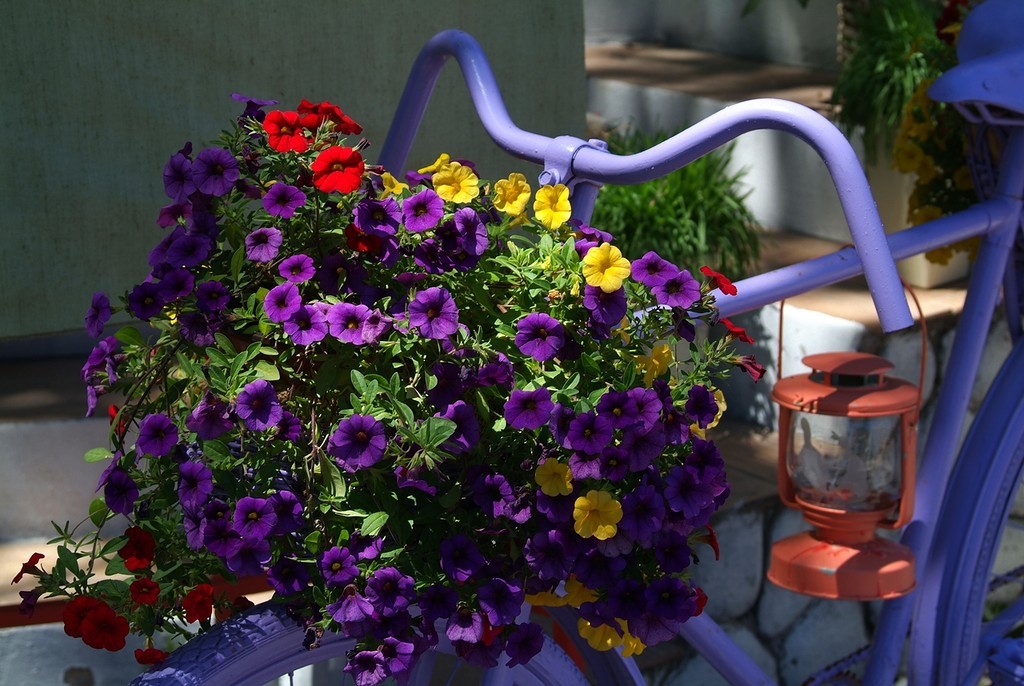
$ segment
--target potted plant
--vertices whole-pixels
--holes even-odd
[[[149,274],[116,304],[96,293],[86,316],[87,330],[99,340],[82,371],[91,407],[99,395],[118,391],[125,399],[111,422],[110,445],[89,452],[85,459],[108,463],[84,524],[58,527],[57,559],[47,565],[34,555],[22,571],[39,579],[24,608],[43,595],[65,597],[64,631],[99,649],[120,650],[129,631],[147,637],[138,662],[159,663],[175,646],[237,608],[238,599],[216,590],[215,581],[257,577],[311,629],[345,632],[360,641],[346,668],[365,684],[404,674],[444,631],[460,656],[479,665],[528,661],[541,647],[541,628],[520,613],[525,604],[578,606],[581,632],[596,646],[636,651],[673,637],[677,626],[702,609],[706,597],[688,578],[699,547],[715,540],[707,522],[729,493],[723,458],[702,432],[717,421],[716,379],[736,366],[758,377],[757,363],[734,352],[730,342],[744,332],[715,316],[713,289],[735,293],[727,278],[705,266],[703,282],[651,251],[630,264],[602,230],[572,220],[565,186],[531,187],[520,173],[490,184],[477,179],[472,163],[445,155],[401,180],[362,159],[365,141],[346,145],[362,128],[334,104],[302,102],[294,111],[240,96],[246,110],[211,146],[179,149],[162,171],[169,204],[158,212],[163,235],[149,256]],[[115,310],[127,311],[144,326],[128,326],[104,337],[106,323]],[[694,343],[696,319],[714,334]]]

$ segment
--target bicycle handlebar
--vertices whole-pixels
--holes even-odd
[[[883,330],[892,331],[910,326],[913,322],[869,185],[851,144],[831,122],[809,108],[785,100],[757,99],[729,106],[648,150],[630,155],[614,155],[576,138],[574,147],[567,148],[567,137],[553,138],[521,130],[513,123],[502,100],[496,80],[479,43],[466,32],[449,30],[436,34],[421,51],[412,68],[378,161],[387,169],[402,169],[440,72],[449,57],[455,57],[484,128],[497,145],[515,157],[549,167],[555,155],[568,165],[559,181],[577,180],[631,184],[654,179],[689,163],[745,133],[763,128],[787,132],[810,144],[825,163],[838,195]]]

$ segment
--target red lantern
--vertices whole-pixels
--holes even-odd
[[[912,514],[916,448],[916,429],[920,400],[918,388],[905,380],[884,376],[894,365],[880,357],[864,353],[830,353],[807,356],[803,361],[813,372],[781,379],[772,390],[773,400],[779,404],[779,493],[786,506],[800,509],[815,529],[773,543],[768,578],[783,588],[818,597],[863,600],[893,598],[907,593],[914,588],[914,554],[906,547],[875,535],[877,527],[896,529],[906,525]]]

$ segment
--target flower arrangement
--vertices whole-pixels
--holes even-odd
[[[954,108],[944,103],[936,103],[928,98],[927,91],[939,74],[955,65],[957,61],[955,45],[960,26],[970,7],[967,0],[947,0],[935,24],[935,30],[921,51],[930,75],[920,81],[904,107],[898,132],[894,141],[892,165],[897,171],[914,175],[914,188],[909,199],[907,220],[912,227],[964,209],[977,200],[966,156],[967,124]],[[973,238],[927,252],[925,257],[932,262],[947,265],[955,252],[966,251],[973,260],[981,239]]]
[[[104,293],[93,296],[85,327],[99,341],[82,370],[91,412],[101,394],[117,392],[124,403],[111,413],[110,446],[89,451],[85,460],[107,464],[86,521],[57,527],[57,559],[47,571],[35,554],[22,571],[39,579],[25,610],[42,595],[67,597],[63,628],[96,649],[121,650],[130,631],[148,639],[135,656],[141,664],[160,663],[174,646],[245,604],[222,589],[234,579],[259,576],[311,631],[341,631],[359,640],[346,668],[363,685],[403,676],[444,631],[461,657],[483,666],[524,663],[541,649],[542,633],[523,608],[569,604],[579,609],[579,631],[597,648],[624,646],[628,654],[675,636],[679,624],[701,611],[706,598],[688,576],[701,545],[718,546],[707,522],[729,493],[723,459],[706,433],[725,409],[714,380],[736,366],[758,379],[761,366],[731,349],[744,330],[717,318],[712,292],[736,293],[728,278],[704,266],[702,281],[651,252],[630,264],[603,231],[572,220],[566,186],[531,187],[520,173],[490,184],[479,180],[471,163],[446,156],[400,180],[361,157],[366,143],[344,144],[362,128],[335,105],[303,101],[295,111],[264,110],[275,103],[238,96],[246,110],[215,143],[196,152],[189,143],[171,157],[162,174],[171,203],[158,213],[165,234],[149,255],[149,274],[115,305]],[[104,338],[105,326],[115,311],[124,311],[146,326],[127,326]],[[696,318],[704,319],[710,333],[696,336]]]

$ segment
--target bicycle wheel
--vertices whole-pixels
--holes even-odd
[[[1017,343],[992,386],[966,438],[951,477],[937,528],[932,560],[938,562],[932,568],[941,570],[941,583],[927,585],[919,601],[922,608],[934,608],[934,640],[931,684],[977,683],[984,670],[986,658],[1002,638],[1024,620],[1024,601],[1021,596],[1024,560],[997,560],[1002,544],[1015,528],[1012,513],[1024,465],[1024,401],[1020,393],[1024,379],[1024,343]]]
[[[289,618],[281,604],[266,603],[219,624],[175,651],[159,667],[141,675],[131,682],[131,686],[262,686],[307,665],[343,656],[354,647],[354,640],[338,634],[325,633],[318,648],[311,651],[303,647],[304,630]],[[543,650],[527,664],[508,668],[500,667],[484,671],[474,679],[489,686],[587,686],[591,684],[574,662],[549,636],[545,636]],[[599,652],[588,649],[583,656],[596,684],[609,686],[628,683],[643,684],[643,680],[634,664],[614,651]],[[437,679],[434,673],[434,655],[429,653],[421,658],[407,683],[411,686],[426,685]],[[441,645],[435,650],[451,655],[451,646]],[[468,683],[460,677],[455,683]]]

